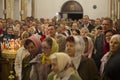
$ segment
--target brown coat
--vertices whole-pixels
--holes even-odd
[[[38,54],[34,59],[30,61],[30,63],[32,66],[32,68],[30,74],[30,80],[47,80],[47,77],[50,72],[50,65],[46,63],[44,64],[41,63],[41,54]]]
[[[97,69],[95,62],[93,61],[94,60],[83,56],[82,57],[78,70],[77,70],[79,74],[83,80],[99,80],[100,79],[98,70]]]

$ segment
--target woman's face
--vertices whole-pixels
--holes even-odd
[[[86,31],[88,30],[83,29],[85,30],[81,30],[81,36],[86,36],[88,32]]]
[[[27,50],[31,53],[29,54],[36,54],[37,52],[37,48],[32,41],[31,43],[30,43],[26,46]]]
[[[113,34],[114,33],[108,32],[107,32],[105,36],[106,42],[109,43],[111,38]]]
[[[17,36],[19,35],[19,31],[18,30],[14,30],[14,35],[18,35]]]
[[[12,28],[8,28],[7,30],[7,34],[13,34],[13,29]]]
[[[51,68],[54,73],[57,73],[59,71],[57,61],[56,57],[55,59],[51,59],[51,63],[52,67]]]
[[[75,43],[73,42],[66,42],[66,51],[67,53],[70,57],[74,57],[75,55]]]
[[[72,32],[73,33],[71,34],[75,36],[79,34],[74,30]]]
[[[119,50],[120,49],[120,45],[119,41],[115,38],[113,38],[110,42],[110,50],[111,52],[115,52]]]
[[[50,55],[51,49],[50,45],[47,45],[49,44],[45,41],[43,41],[42,44],[42,50],[45,55],[48,56]]]

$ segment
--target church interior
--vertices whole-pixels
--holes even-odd
[[[16,72],[14,68],[15,66],[15,62],[16,56],[18,52],[16,51],[20,49],[22,43],[21,38],[22,33],[25,31],[29,32],[30,35],[38,34],[40,37],[41,43],[49,34],[52,34],[52,30],[51,33],[50,33],[48,27],[54,24],[57,32],[55,34],[63,33],[67,38],[69,34],[70,35],[76,34],[82,36],[82,27],[84,27],[85,26],[84,21],[84,16],[86,19],[86,23],[88,19],[88,24],[86,25],[90,24],[94,26],[94,28],[91,28],[93,27],[87,29],[86,32],[87,33],[89,32],[91,40],[93,41],[93,45],[95,46],[95,41],[96,37],[103,33],[102,32],[100,33],[104,24],[102,22],[106,17],[111,19],[113,21],[114,25],[114,30],[119,33],[120,33],[120,0],[0,0],[0,47],[0,80],[26,80],[24,79],[20,79],[16,78]],[[8,33],[12,33],[13,34],[8,37],[6,39],[6,37]],[[37,29],[40,25],[40,27],[43,26],[38,31],[37,33]],[[94,53],[96,49],[92,48],[92,53]],[[18,33],[14,33],[16,32],[14,30],[18,31]],[[77,32],[73,33],[72,32],[76,30],[76,31]],[[88,79],[82,79],[85,80],[90,80]],[[10,31],[11,28],[13,32]],[[61,42],[62,44],[62,41],[58,42],[60,43]],[[98,32],[97,34],[97,30],[99,30]],[[41,33],[38,32],[40,31]],[[14,35],[17,34],[19,35]],[[91,36],[92,33],[92,38]],[[32,79],[27,79],[30,80]],[[53,79],[56,80],[58,79]]]

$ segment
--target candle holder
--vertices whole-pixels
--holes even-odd
[[[10,71],[10,75],[8,76],[8,80],[15,80],[14,72],[12,71]]]
[[[14,68],[13,68],[15,57],[16,59],[16,55],[18,48],[19,50],[20,45],[18,41],[20,40],[16,40],[12,39],[10,40],[5,40],[5,42],[1,43],[1,50],[2,48],[1,52],[2,50],[1,56],[9,61],[10,65],[10,75],[8,76],[8,80],[15,80]]]

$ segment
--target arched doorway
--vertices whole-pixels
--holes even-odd
[[[75,20],[81,19],[83,16],[83,9],[81,5],[79,5],[81,4],[76,1],[66,1],[68,2],[64,3],[61,9],[61,12],[59,13],[61,18],[66,18],[70,19]]]

